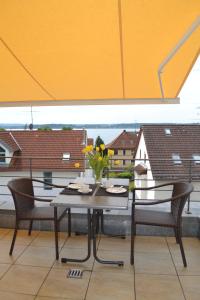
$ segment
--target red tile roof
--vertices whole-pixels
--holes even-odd
[[[21,148],[19,144],[17,142],[12,133],[13,132],[4,131],[0,131],[0,142],[7,148],[12,152],[14,152],[20,150],[21,150]]]
[[[189,161],[184,161],[182,160],[187,159],[193,160],[193,154],[200,155],[200,125],[194,125],[186,124],[182,125],[168,124],[157,125],[153,124],[154,125],[144,125],[142,129],[143,131],[145,141],[150,162],[152,172],[154,179],[165,178],[163,179],[172,178],[176,178],[177,176],[181,176],[187,178],[189,174]],[[196,164],[192,161],[192,173],[195,178],[200,177],[200,165]],[[182,163],[177,165],[173,162],[172,158],[172,154],[179,154],[182,161]],[[169,129],[170,134],[166,134],[165,129]]]
[[[85,130],[69,130],[35,131],[25,131],[20,131],[0,132],[0,141],[2,141],[8,145],[13,149],[17,150],[21,149],[21,151],[15,152],[15,156],[20,157],[12,160],[9,168],[1,168],[1,172],[4,169],[5,171],[16,170],[25,170],[29,169],[30,162],[27,158],[32,158],[32,168],[35,170],[56,170],[60,171],[69,170],[75,170],[74,163],[76,162],[80,162],[80,171],[82,171],[84,167],[84,163],[83,162],[84,156],[81,151],[84,147],[86,133]],[[68,161],[62,159],[64,153],[70,153],[70,160]],[[11,136],[14,136],[12,141]],[[40,158],[41,159],[35,159],[33,158]]]
[[[127,132],[125,129],[124,131],[110,143],[106,145],[106,148],[117,149],[126,149],[135,150],[135,149],[137,145],[138,137],[136,133],[134,132]]]

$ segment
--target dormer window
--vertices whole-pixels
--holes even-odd
[[[171,135],[171,130],[172,129],[168,128],[163,129],[165,130],[165,135]]]
[[[63,160],[69,160],[70,158],[70,153],[63,153]]]
[[[195,161],[195,164],[200,164],[200,155],[198,154],[194,154],[192,155],[193,159],[194,163]]]
[[[177,154],[173,153],[175,154],[172,154],[172,157],[174,164],[182,164],[182,162],[179,154],[175,153]]]
[[[0,146],[0,163],[4,164],[5,162],[6,164],[6,153],[5,149]]]

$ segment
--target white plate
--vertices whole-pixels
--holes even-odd
[[[72,183],[68,185],[68,188],[72,189],[77,190],[81,188],[81,185],[76,183]]]
[[[106,190],[108,193],[119,194],[124,193],[128,190],[122,187],[109,187],[111,188],[107,188]]]
[[[87,194],[91,192],[93,190],[91,189],[86,190],[82,189],[78,189],[78,193],[79,192],[83,194]]]

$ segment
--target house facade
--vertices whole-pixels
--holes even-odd
[[[200,125],[188,124],[151,124],[147,125],[143,125],[141,129],[139,141],[135,159],[136,166],[140,162],[144,163],[148,168],[147,175],[140,176],[135,173],[135,178],[138,186],[153,186],[153,185],[174,180],[181,180],[192,181],[196,190],[200,189],[199,183],[200,177]],[[197,193],[192,194],[193,199],[198,199]]]
[[[112,164],[112,168],[118,169],[117,168],[121,169],[129,166],[131,163],[135,155],[138,141],[138,137],[137,133],[133,132],[129,132],[125,130],[120,134],[120,135],[115,138],[112,142],[106,145],[107,150],[108,149],[113,149],[114,151],[114,156],[111,158],[113,159]],[[118,164],[115,164],[115,161],[118,161]]]
[[[85,130],[73,130],[31,131],[25,130],[27,131],[0,131],[0,182],[1,186],[0,201],[7,200],[8,195],[7,183],[11,178],[32,176],[33,177],[50,183],[66,185],[73,179],[79,176],[85,169],[84,154],[81,152],[87,143],[87,134]],[[41,196],[54,195],[56,189],[52,190],[48,185],[42,184],[37,184],[37,190],[36,194]],[[74,166],[78,161],[79,167]]]

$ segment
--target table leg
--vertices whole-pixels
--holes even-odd
[[[81,263],[86,261],[90,258],[91,254],[91,241],[92,237],[91,222],[91,218],[90,209],[88,209],[87,217],[88,219],[88,252],[86,257],[82,259],[75,259],[65,258],[61,258],[61,262],[63,263],[72,262],[76,262]]]
[[[96,238],[96,233],[97,219],[99,216],[98,210],[93,210],[92,219],[92,230],[93,246],[93,254],[96,261],[103,264],[117,264],[119,266],[123,266],[124,264],[124,262],[122,261],[116,261],[104,260],[100,259],[97,255]]]

